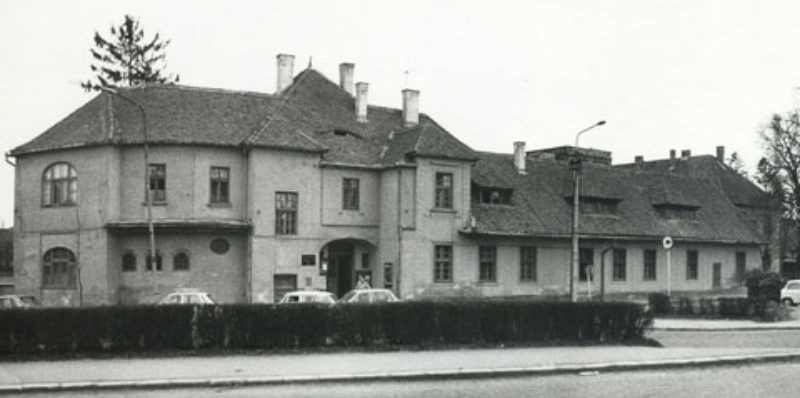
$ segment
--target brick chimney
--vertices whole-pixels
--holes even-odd
[[[403,103],[403,121],[405,127],[415,127],[419,122],[419,91],[411,89],[402,89]]]
[[[355,105],[356,111],[357,121],[362,122],[367,122],[368,100],[368,89],[369,85],[365,82],[359,82],[355,84],[356,92],[356,98]]]
[[[352,63],[342,63],[339,65],[340,81],[340,87],[344,90],[350,95],[354,95],[354,71],[355,65]]]
[[[288,54],[277,54],[277,76],[276,93],[280,93],[292,84],[294,76],[293,69],[294,55]]]
[[[642,155],[638,155],[636,156],[635,157],[635,164],[640,165],[644,162],[644,157]]]
[[[525,142],[518,141],[513,143],[514,147],[514,164],[519,174],[527,175],[526,168],[526,161]]]
[[[686,149],[681,151],[681,158],[684,159],[684,160],[689,158],[690,156],[691,158],[691,150]]]
[[[671,149],[670,152],[670,160],[675,160],[676,156],[676,151],[675,149]]]
[[[725,161],[725,147],[723,146],[717,146],[716,149],[716,157],[718,161],[723,162]]]

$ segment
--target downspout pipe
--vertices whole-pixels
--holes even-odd
[[[614,249],[615,249],[615,241],[612,241],[610,246],[604,249],[601,253],[601,260],[600,283],[601,290],[600,294],[600,300],[602,303],[605,299],[605,254]]]

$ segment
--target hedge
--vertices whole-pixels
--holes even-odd
[[[652,323],[652,315],[639,305],[630,303],[498,301],[457,301],[435,302],[416,301],[374,305],[280,305],[148,306],[74,308],[50,308],[0,311],[0,354],[79,353],[211,349],[287,349],[330,346],[338,347],[400,345],[536,343],[555,344],[565,343],[616,342],[640,339]]]

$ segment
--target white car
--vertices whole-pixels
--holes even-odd
[[[35,297],[31,296],[25,296],[15,295],[0,295],[0,309],[28,308],[34,308],[40,306],[38,302]]]
[[[214,300],[211,298],[210,294],[194,289],[179,289],[174,292],[169,294],[158,302],[158,305],[211,305],[215,304]]]
[[[780,302],[785,305],[795,305],[800,303],[800,280],[789,280],[785,285],[781,291]]]
[[[308,291],[295,291],[286,293],[277,304],[309,303],[333,304],[336,301],[333,293],[325,291],[316,291],[310,290]]]
[[[375,303],[396,302],[400,300],[394,295],[392,291],[385,289],[356,289],[348,292],[339,299],[339,303]]]

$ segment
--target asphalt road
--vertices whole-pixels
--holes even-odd
[[[412,397],[416,398],[431,397],[439,398],[458,397],[613,397],[617,398],[634,397],[765,397],[776,398],[797,396],[798,376],[800,372],[800,363],[775,363],[770,364],[661,371],[648,371],[504,378],[491,379],[351,384],[324,384],[205,389],[191,389],[148,391],[105,391],[94,393],[87,392],[59,395],[66,398],[89,397],[184,398],[307,397],[346,398],[369,397]],[[25,397],[44,397],[52,395],[34,394]]]
[[[695,347],[699,348],[722,347],[767,348],[800,348],[800,330],[764,330],[762,331],[723,331],[719,332],[703,331],[653,331],[646,336],[656,340],[666,347]]]

